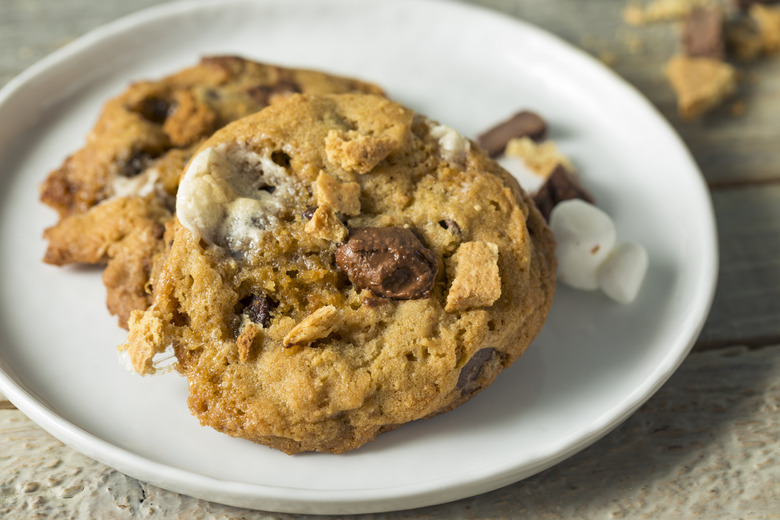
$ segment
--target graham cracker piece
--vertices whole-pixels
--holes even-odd
[[[445,312],[456,312],[474,308],[491,306],[501,296],[501,282],[498,264],[498,247],[495,243],[480,241],[462,243],[447,265],[454,276],[447,298],[445,308]]]
[[[245,326],[236,341],[239,357],[239,361],[243,363],[247,361],[251,355],[254,342],[261,330],[252,322],[250,320]]]
[[[546,141],[538,143],[529,137],[513,138],[507,143],[505,153],[506,155],[520,158],[529,169],[536,174],[546,178],[560,165],[566,168],[568,171],[573,172],[574,168],[570,160],[560,153],[554,141]]]
[[[341,313],[334,305],[328,305],[318,309],[313,313],[301,321],[290,330],[284,338],[283,342],[285,347],[302,346],[306,346],[312,343],[318,339],[324,338],[331,334],[337,327]]]
[[[342,183],[332,176],[324,172],[320,172],[314,184],[314,194],[319,206],[327,205],[337,212],[346,215],[358,215],[360,212],[360,185],[356,182],[350,182]]]
[[[679,114],[686,119],[694,119],[715,108],[736,91],[736,71],[732,66],[722,61],[708,58],[694,58],[678,55],[672,58],[667,65],[666,72],[669,80],[677,95]]]
[[[318,207],[304,228],[306,232],[311,234],[318,238],[324,239],[336,242],[342,242],[347,238],[349,231],[339,218],[331,207],[327,205],[323,205]]]
[[[750,7],[749,14],[757,24],[763,52],[770,54],[780,52],[780,8],[766,6],[759,4],[754,4]]]

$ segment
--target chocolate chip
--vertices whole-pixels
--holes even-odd
[[[152,234],[154,238],[158,240],[162,240],[164,236],[165,231],[165,227],[162,223],[156,222],[155,222],[152,227]]]
[[[284,168],[289,168],[291,163],[291,159],[289,155],[283,151],[278,150],[271,153],[271,160],[276,164]]]
[[[721,60],[724,56],[723,23],[723,12],[717,7],[699,7],[692,10],[683,20],[682,39],[682,44],[685,54],[690,57],[700,57]]]
[[[347,275],[350,281],[359,289],[369,289],[377,296],[401,300],[416,299],[429,297],[438,269],[438,262],[432,252],[426,248],[414,232],[402,227],[382,227],[378,228],[361,228],[352,232],[347,242],[339,246],[336,251],[336,263]]]
[[[259,85],[249,88],[246,92],[257,102],[262,105],[268,105],[278,96],[286,96],[301,92],[301,86],[290,80],[283,79],[272,85]]]
[[[476,383],[481,374],[484,367],[496,357],[499,353],[493,348],[485,348],[476,352],[461,369],[456,386],[456,389],[460,391],[463,395],[474,392],[477,388]]]
[[[156,124],[163,124],[172,110],[172,105],[167,100],[160,98],[152,97],[143,100],[137,109],[137,112],[141,114],[144,118]]]
[[[243,307],[242,312],[253,322],[262,325],[265,329],[270,323],[270,313],[272,308],[275,307],[275,302],[263,294],[257,295],[252,294],[240,300],[240,303]]]
[[[439,224],[442,228],[446,229],[451,233],[455,235],[461,235],[461,229],[459,225],[454,220],[450,219],[444,219],[440,221],[439,220]]]
[[[534,196],[533,199],[537,207],[548,221],[553,208],[557,204],[565,200],[574,199],[580,199],[590,203],[594,203],[593,197],[581,185],[577,179],[566,168],[558,164],[546,181]]]
[[[120,166],[118,173],[124,177],[135,177],[147,168],[154,158],[151,153],[144,150],[139,150],[134,153],[122,164]]]
[[[316,211],[317,207],[312,207],[308,208],[304,211],[301,214],[302,219],[306,220],[310,220],[313,216]]]
[[[529,111],[521,111],[508,120],[496,126],[479,136],[478,142],[488,153],[492,157],[500,155],[504,150],[507,144],[511,139],[516,138],[528,137],[535,141],[541,141],[545,139],[547,132],[547,125],[544,119],[537,114]]]

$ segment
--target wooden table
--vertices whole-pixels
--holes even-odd
[[[663,76],[663,64],[677,48],[678,30],[674,22],[636,28],[626,25],[621,16],[625,0],[470,0],[534,23],[595,54],[639,88],[674,125],[694,154],[711,188],[719,229],[721,263],[719,283],[712,311],[691,355],[666,385],[631,418],[596,444],[541,474],[488,494],[426,509],[370,516],[374,518],[688,518],[731,519],[780,518],[780,56],[741,66],[744,78],[736,101],[697,122],[683,122],[676,114],[674,97]],[[49,518],[145,518],[248,519],[295,518],[299,516],[240,510],[179,495],[139,482],[74,452],[40,429],[0,395],[0,517],[6,519]],[[155,0],[1,0],[0,5],[0,85],[63,44],[93,28],[127,13],[162,2]]]

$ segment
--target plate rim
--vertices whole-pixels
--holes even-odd
[[[577,63],[604,77],[646,110],[675,142],[696,175],[693,181],[702,196],[702,221],[707,228],[702,240],[711,250],[699,259],[703,263],[697,287],[706,291],[695,298],[697,305],[685,322],[685,333],[674,338],[679,347],[667,349],[663,362],[654,367],[653,374],[659,374],[650,385],[637,385],[631,395],[630,404],[617,414],[603,414],[600,421],[594,421],[592,428],[564,446],[554,446],[521,467],[512,466],[467,480],[460,479],[443,486],[440,478],[429,482],[427,486],[401,486],[389,488],[341,491],[322,490],[272,486],[220,479],[166,465],[109,442],[68,421],[21,386],[0,365],[0,389],[19,410],[49,433],[77,451],[131,476],[166,489],[205,499],[238,506],[283,512],[340,514],[349,513],[371,513],[412,508],[442,503],[492,490],[525,478],[554,465],[580,451],[608,433],[631,415],[663,385],[685,359],[704,325],[714,297],[718,271],[717,231],[712,199],[703,176],[688,148],[671,125],[638,89],[584,51],[549,32],[519,18],[480,6],[436,0],[403,0],[408,4],[427,4],[437,9],[458,10],[503,23],[510,23],[572,56]],[[91,30],[40,60],[10,80],[0,91],[1,108],[23,89],[42,79],[55,67],[80,56],[83,52],[122,37],[135,28],[157,20],[217,6],[233,9],[240,5],[296,1],[302,4],[310,4],[319,0],[178,0],[141,9]],[[338,0],[343,4],[357,0]],[[371,0],[380,5],[383,0]]]

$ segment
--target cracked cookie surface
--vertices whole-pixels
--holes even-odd
[[[216,130],[228,123],[296,93],[337,93],[357,90],[379,94],[382,89],[372,84],[315,71],[279,67],[232,56],[205,57],[199,64],[159,80],[137,82],[106,104],[84,147],[67,158],[60,168],[52,172],[41,186],[41,200],[59,213],[60,222],[45,231],[48,247],[43,261],[56,265],[79,263],[109,265],[104,277],[107,293],[107,304],[111,313],[117,315],[121,326],[125,326],[131,310],[147,308],[151,300],[148,288],[154,269],[154,258],[164,250],[163,230],[175,210],[174,203],[181,171],[197,147]]]
[[[189,381],[189,409],[204,425],[291,453],[306,451],[342,452],[351,450],[402,424],[451,410],[482,390],[521,355],[541,329],[551,304],[555,285],[554,240],[541,215],[514,179],[472,142],[450,129],[382,97],[364,94],[296,95],[229,125],[205,142],[184,171],[179,191],[171,245],[154,286],[152,307],[132,313],[126,349],[137,372],[154,373],[154,356],[173,346],[178,369]]]

